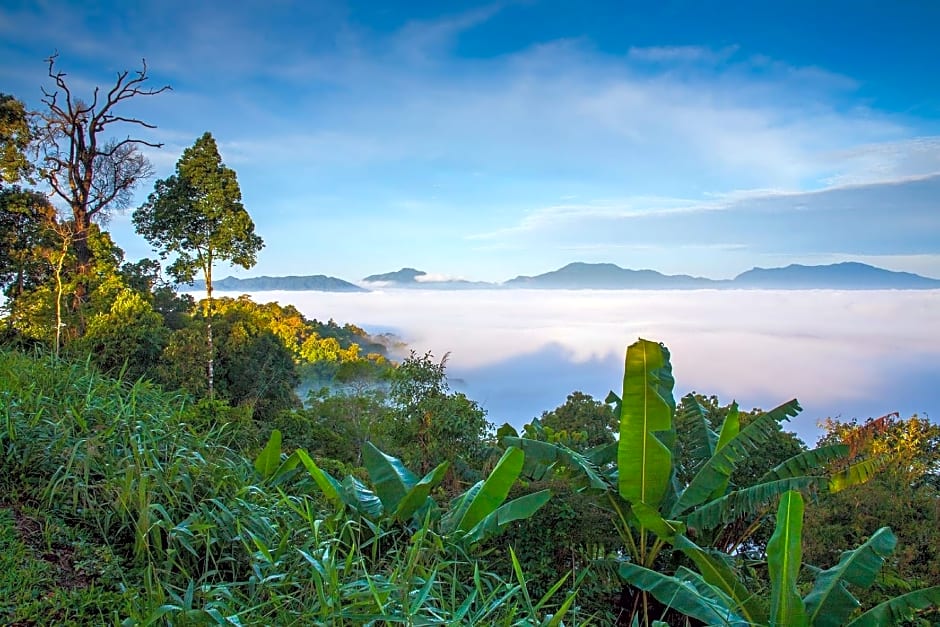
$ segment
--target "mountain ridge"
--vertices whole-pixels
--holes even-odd
[[[739,274],[732,279],[714,279],[684,274],[670,275],[649,269],[628,269],[609,263],[572,262],[558,269],[533,276],[520,275],[501,283],[476,282],[465,280],[418,280],[430,276],[426,271],[406,267],[394,272],[370,275],[362,279],[363,286],[334,277],[318,275],[272,277],[268,276],[244,278],[227,277],[215,282],[214,289],[222,291],[265,291],[270,290],[368,292],[370,287],[410,288],[452,290],[469,289],[627,289],[650,290],[677,289],[834,289],[853,290],[876,289],[940,289],[940,280],[908,272],[893,271],[858,262],[844,262],[820,265],[791,264],[784,267],[754,267]],[[193,283],[190,289],[203,290],[205,284],[200,280]]]
[[[291,276],[267,276],[239,278],[229,276],[213,282],[213,289],[219,291],[318,291],[341,292],[369,292],[365,288],[335,277],[320,275],[307,275],[301,276],[293,275]],[[195,280],[189,287],[195,290],[205,290],[205,282],[201,280]]]

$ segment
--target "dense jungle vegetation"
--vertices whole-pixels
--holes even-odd
[[[293,307],[213,296],[212,273],[219,263],[251,268],[264,245],[243,205],[235,172],[223,164],[211,133],[197,139],[133,214],[133,222],[161,259],[129,261],[101,225],[107,212],[130,208],[134,190],[152,174],[139,139],[114,140],[113,127],[138,129],[148,124],[117,111],[134,98],[157,95],[144,70],[119,75],[115,85],[86,101],[74,96],[51,58],[44,110],[30,113],[15,97],[0,94],[0,282],[4,295],[0,337],[0,624],[601,625],[832,625],[929,624],[940,616],[940,427],[922,418],[892,415],[864,422],[830,420],[814,449],[783,428],[801,410],[795,399],[768,411],[747,410],[695,392],[676,400],[669,351],[657,342],[639,340],[627,348],[624,378],[603,401],[574,390],[564,404],[534,419],[521,430],[493,424],[478,403],[449,388],[445,360],[413,353],[395,362],[387,338],[374,337],[352,324],[309,320]],[[206,297],[197,301],[175,289],[197,277],[205,281]]]

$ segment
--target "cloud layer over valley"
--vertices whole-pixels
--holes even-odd
[[[621,386],[624,348],[639,336],[660,341],[671,349],[678,396],[692,390],[738,400],[743,406],[768,408],[797,396],[806,411],[790,426],[806,437],[815,437],[815,421],[830,415],[866,418],[897,410],[903,414],[940,412],[940,336],[936,331],[936,312],[940,310],[940,290],[918,291],[593,291],[479,290],[474,292],[387,289],[368,293],[259,292],[251,295],[258,302],[273,300],[296,305],[307,317],[352,322],[373,331],[394,331],[418,352],[432,351],[438,358],[449,352],[448,371],[456,387],[484,405],[493,421],[520,424],[562,403],[569,392],[579,389],[599,397]]]

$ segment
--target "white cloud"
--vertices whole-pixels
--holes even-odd
[[[628,59],[633,60],[656,63],[715,63],[729,59],[738,51],[738,46],[729,46],[719,49],[715,49],[703,46],[652,46],[648,47],[631,47],[627,54]]]
[[[940,374],[940,342],[934,313],[940,306],[940,290],[909,292],[841,292],[709,291],[659,292],[487,290],[473,292],[389,289],[368,294],[267,292],[252,295],[259,302],[275,299],[296,305],[306,316],[352,321],[368,328],[395,329],[418,353],[430,350],[440,357],[449,352],[450,375],[464,379],[469,396],[488,402],[493,420],[511,419],[518,424],[563,401],[564,395],[578,388],[601,397],[621,384],[624,347],[640,336],[664,342],[671,349],[678,396],[692,390],[720,394],[727,402],[736,397],[745,407],[758,405],[767,408],[796,396],[808,411],[795,425],[803,434],[812,434],[816,418],[841,413],[934,410],[940,399],[930,377]],[[913,391],[904,388],[919,371],[925,385]]]

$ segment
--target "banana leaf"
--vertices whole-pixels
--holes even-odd
[[[330,475],[318,467],[305,451],[301,449],[296,449],[291,457],[296,457],[305,467],[326,498],[338,508],[353,504],[347,502],[346,495],[341,484]],[[291,460],[290,459],[285,462],[285,466]]]
[[[399,459],[385,454],[370,442],[365,442],[362,448],[362,460],[371,481],[375,493],[381,501],[385,510],[390,511],[396,510],[400,502],[415,484],[417,479],[402,463]]]
[[[725,625],[729,623],[744,623],[741,619],[735,615],[733,608],[727,606],[722,599],[719,591],[713,589],[710,595],[708,585],[703,589],[699,589],[690,582],[649,569],[636,564],[627,562],[620,565],[618,572],[623,580],[634,587],[649,593],[661,603],[685,615],[699,620],[709,625]]]
[[[723,422],[720,433],[714,452],[720,451],[740,433],[740,420],[738,404],[733,401]],[[726,493],[730,482],[730,475],[721,479],[711,494],[710,499],[718,498]]]
[[[341,483],[345,502],[358,512],[361,515],[373,520],[379,519],[383,512],[383,506],[381,501],[370,489],[352,475],[348,475]]]
[[[849,623],[846,627],[879,627],[883,625],[896,625],[914,617],[916,611],[940,606],[940,586],[933,586],[901,595],[882,603],[867,611]]]
[[[472,498],[463,501],[460,507],[461,513],[460,517],[455,519],[454,530],[468,532],[482,520],[494,512],[506,499],[513,484],[519,476],[526,455],[522,450],[513,446],[507,449],[493,470],[483,483],[476,486]]]
[[[883,527],[877,531],[863,544],[853,550],[843,552],[838,563],[834,566],[817,574],[813,589],[805,599],[808,614],[814,626],[823,627],[838,627],[860,606],[858,600],[847,590],[846,583],[866,590],[873,584],[887,557],[894,551],[897,540],[889,527]]]
[[[705,463],[680,496],[669,516],[674,518],[707,500],[717,488],[723,485],[731,475],[737,464],[775,435],[780,429],[780,422],[798,414],[801,410],[797,401],[794,399],[758,417],[736,435],[715,453],[709,461]]]
[[[449,467],[449,461],[444,461],[415,484],[411,488],[399,502],[392,516],[400,520],[408,520],[425,505],[429,498],[430,493],[443,479]]]
[[[780,499],[775,530],[767,545],[767,561],[771,586],[770,626],[797,627],[808,624],[806,609],[797,589],[797,584],[802,558],[802,527],[804,506],[802,497],[798,491],[788,491]]]
[[[736,575],[730,559],[727,555],[714,550],[706,550],[698,546],[684,535],[679,534],[672,541],[672,545],[681,551],[693,562],[705,581],[719,590],[733,600],[735,606],[730,608],[747,622],[753,624],[767,624],[767,613],[759,598],[750,593]]]
[[[710,428],[707,418],[707,412],[692,393],[683,397],[677,410],[676,423],[681,426],[688,432],[689,446],[686,453],[691,461],[691,468],[694,473],[709,459],[714,455],[718,441],[718,435]]]
[[[480,480],[462,493],[452,499],[446,512],[441,520],[441,530],[445,533],[452,533],[457,530],[459,524],[466,513],[470,505],[483,486],[483,480]]]
[[[555,470],[563,468],[575,476],[575,481],[579,482],[580,489],[605,491],[610,488],[609,484],[602,476],[594,464],[585,456],[561,444],[511,436],[504,436],[501,441],[504,445],[516,447],[522,450],[525,454],[522,474],[534,480],[540,480]]]
[[[655,508],[659,506],[667,492],[673,470],[671,449],[657,434],[672,433],[675,404],[672,394],[674,381],[669,360],[669,351],[661,344],[641,339],[628,347],[626,356],[617,464],[618,468],[618,487],[620,495],[629,502],[642,502]]]
[[[775,480],[806,475],[824,469],[830,462],[845,458],[849,451],[849,446],[842,444],[832,444],[801,452],[789,458],[768,471],[759,478],[758,483],[762,483]]]
[[[880,470],[886,465],[887,459],[883,458],[873,458],[856,463],[841,471],[834,473],[830,476],[828,488],[830,492],[834,493],[853,486],[862,484],[868,481]]]
[[[786,478],[770,481],[730,492],[724,496],[700,505],[684,516],[678,517],[692,529],[699,531],[714,529],[739,519],[751,517],[759,513],[788,490],[801,490],[824,485],[826,477],[803,476]]]
[[[668,521],[663,518],[658,511],[642,502],[631,503],[631,509],[638,522],[641,527],[651,531],[661,539],[665,541],[671,542],[677,534],[685,533],[686,525],[680,521]]]
[[[504,504],[485,517],[466,534],[466,541],[472,544],[481,542],[500,533],[508,524],[514,521],[528,519],[549,501],[551,497],[551,490],[545,489],[512,500]]]
[[[263,449],[254,462],[254,467],[262,479],[267,479],[275,473],[281,462],[280,458],[282,438],[280,430],[274,429],[271,434],[268,441]]]

